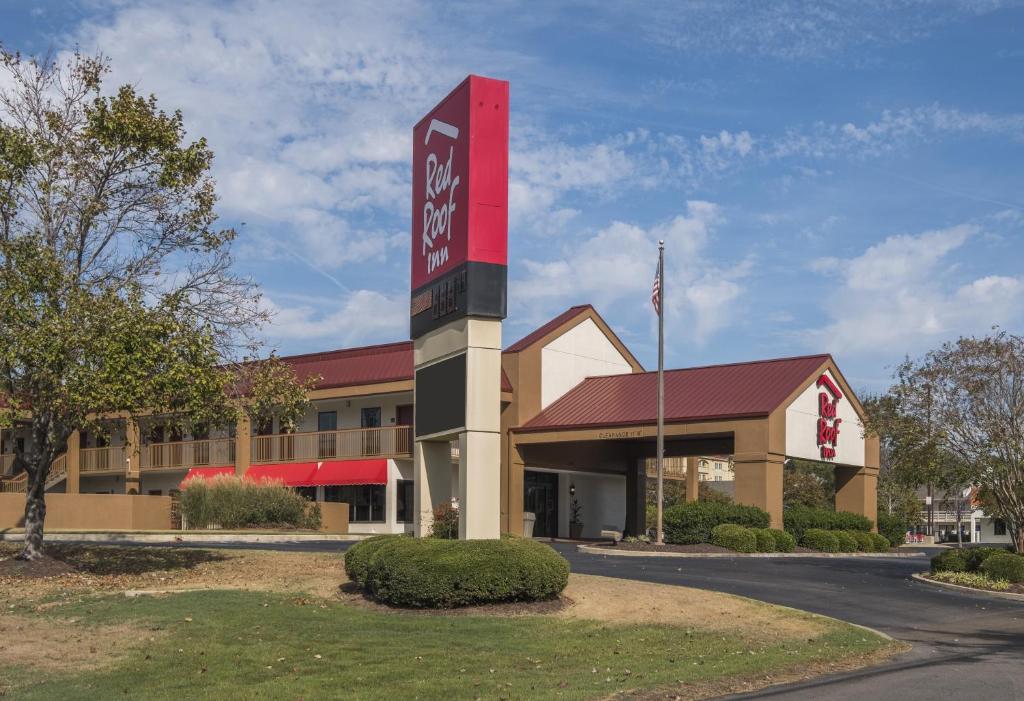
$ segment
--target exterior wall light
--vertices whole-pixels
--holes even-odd
[[[575,484],[571,483],[569,488],[569,492],[570,496],[575,496],[576,490]]]

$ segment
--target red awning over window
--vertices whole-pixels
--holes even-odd
[[[314,486],[322,483],[314,480],[317,472],[318,462],[305,462],[303,463],[290,463],[253,465],[245,472],[245,479],[256,482],[265,481],[273,481],[282,482],[287,486],[293,487],[308,486]]]
[[[221,467],[191,467],[179,486],[183,488],[186,482],[194,478],[200,478],[208,480],[219,475],[233,475],[235,468],[232,466],[225,466]]]
[[[323,461],[315,477],[315,484],[327,486],[332,485],[348,485],[387,484],[387,459],[370,459],[363,460]]]

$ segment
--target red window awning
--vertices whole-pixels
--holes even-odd
[[[188,472],[178,487],[183,488],[186,482],[194,478],[199,478],[208,480],[219,475],[233,475],[235,470],[234,466],[224,466],[220,467],[196,467],[190,468]]]
[[[335,485],[387,484],[387,459],[369,459],[364,460],[322,461],[315,475],[315,484],[327,486]]]
[[[319,464],[315,462],[304,462],[302,463],[289,463],[253,465],[245,472],[245,479],[256,482],[267,481],[283,482],[287,486],[293,487],[314,486],[322,483],[314,480]]]

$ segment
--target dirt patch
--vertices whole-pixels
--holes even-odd
[[[131,625],[83,626],[74,619],[54,619],[6,614],[0,616],[0,653],[5,665],[24,666],[39,670],[64,672],[96,668],[109,665],[134,650],[153,642],[160,633]]]
[[[40,558],[28,561],[11,558],[0,560],[0,578],[5,577],[28,579],[34,579],[58,576],[73,573],[77,571],[74,566],[52,557],[44,555]]]
[[[602,621],[613,624],[664,624],[725,633],[734,633],[766,642],[812,638],[824,633],[830,625],[826,618],[720,593],[682,587],[587,575],[572,574],[564,594],[575,603],[560,614],[567,617]]]

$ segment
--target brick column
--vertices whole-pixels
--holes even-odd
[[[72,432],[67,441],[67,448],[65,461],[66,473],[65,492],[69,494],[76,494],[80,492],[80,432],[77,430]]]
[[[686,457],[686,502],[693,502],[698,501],[699,497],[699,457]]]
[[[836,511],[847,511],[865,516],[874,524],[873,531],[877,532],[877,471],[870,468],[840,466],[835,467],[836,486],[835,505]]]
[[[627,463],[626,474],[626,509],[625,528],[626,534],[633,536],[643,535],[646,531],[646,466],[643,460],[633,460]]]
[[[235,460],[234,464],[235,470],[235,476],[242,477],[251,465],[251,421],[249,416],[243,411],[237,419],[235,437]]]
[[[134,419],[129,417],[126,421],[126,461],[125,494],[140,493],[141,445],[141,436],[138,424]]]

